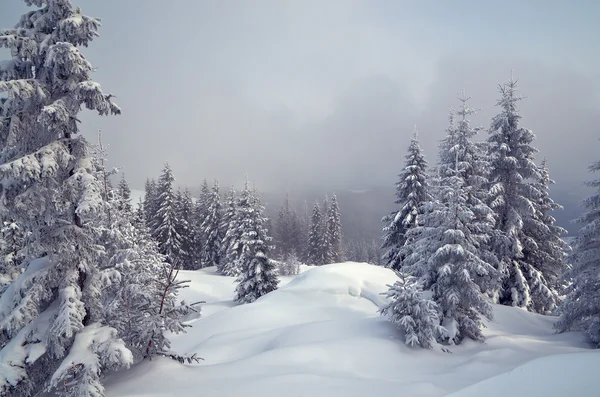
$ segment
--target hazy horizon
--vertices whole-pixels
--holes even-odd
[[[523,126],[537,134],[538,159],[547,158],[552,177],[560,184],[576,185],[591,177],[586,167],[598,159],[600,114],[600,30],[595,19],[600,13],[600,3],[589,1],[421,2],[334,0],[319,3],[315,0],[282,2],[271,0],[224,2],[82,0],[72,2],[88,15],[102,18],[101,37],[81,51],[98,70],[94,76],[107,93],[115,94],[124,114],[116,117],[100,117],[89,112],[82,116],[82,131],[92,142],[101,128],[112,166],[121,166],[133,188],[142,188],[145,178],[158,176],[165,161],[169,161],[180,185],[195,187],[205,178],[217,178],[225,184],[239,184],[247,173],[262,190],[276,191],[302,186],[320,186],[330,190],[392,185],[403,163],[413,126],[417,125],[429,164],[436,163],[437,143],[444,135],[450,106],[458,106],[457,95],[463,88],[472,99],[469,105],[483,110],[472,118],[472,124],[488,128],[491,117],[496,114],[497,84],[506,81],[512,73],[520,80],[520,93],[527,97],[521,104]],[[28,8],[17,0],[2,5],[0,27],[12,27]]]

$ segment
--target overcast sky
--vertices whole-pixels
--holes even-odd
[[[247,172],[263,191],[306,185],[358,188],[394,183],[403,162],[413,125],[417,124],[428,160],[434,164],[438,141],[444,136],[449,108],[458,105],[456,94],[465,88],[473,107],[482,109],[472,123],[487,128],[491,117],[497,112],[497,84],[508,79],[512,69],[526,98],[522,103],[523,125],[535,131],[540,158],[546,156],[552,176],[560,183],[577,183],[591,177],[585,168],[600,157],[600,1],[509,1],[244,0],[72,0],[85,14],[103,18],[102,36],[82,51],[97,69],[94,77],[107,92],[115,94],[124,114],[116,117],[101,117],[88,113],[83,118],[82,132],[93,140],[98,129],[103,131],[112,164],[121,166],[134,187],[141,187],[146,177],[158,175],[165,161],[170,161],[179,184],[197,186],[203,177],[220,179],[224,183],[239,183]],[[13,26],[26,8],[20,0],[0,0],[0,27]]]

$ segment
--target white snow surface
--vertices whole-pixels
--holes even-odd
[[[205,360],[199,364],[183,365],[165,357],[143,362],[130,369],[110,375],[105,382],[109,397],[224,396],[255,395],[263,397],[297,396],[324,397],[363,397],[376,395],[477,397],[516,396],[598,396],[600,380],[594,373],[600,364],[600,353],[589,348],[583,335],[578,333],[555,334],[551,326],[556,318],[529,313],[517,308],[494,306],[495,317],[484,332],[487,342],[481,343],[468,340],[446,352],[439,345],[430,350],[407,347],[397,329],[377,312],[386,300],[381,295],[397,278],[391,270],[367,264],[348,262],[318,267],[302,267],[300,276],[282,277],[279,289],[250,304],[234,306],[232,302],[235,287],[234,278],[217,275],[214,268],[179,273],[181,279],[191,280],[190,287],[182,291],[183,298],[192,301],[204,300],[201,318],[191,319],[187,334],[173,336],[173,349],[182,355],[196,353]]]

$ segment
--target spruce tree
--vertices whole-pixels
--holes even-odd
[[[457,344],[465,337],[483,341],[481,315],[492,318],[492,309],[482,292],[492,289],[498,277],[495,267],[481,258],[479,254],[479,248],[486,237],[473,231],[469,228],[476,216],[468,203],[468,188],[458,167],[458,160],[454,172],[447,170],[446,175],[439,180],[437,199],[426,204],[422,219],[422,224],[410,230],[407,237],[413,246],[410,255],[406,260],[408,264],[403,269],[420,278],[424,288],[433,290],[432,298],[439,307],[441,321],[445,331],[438,336],[438,342]]]
[[[28,233],[14,221],[14,218],[3,222],[3,226],[0,229],[0,294],[4,291],[17,276],[21,274],[24,269],[22,265],[25,254],[22,250]]]
[[[553,271],[547,272],[554,266],[542,267],[536,257],[539,252],[539,246],[543,244],[540,240],[547,233],[538,233],[545,228],[540,218],[542,211],[540,206],[544,196],[539,181],[543,179],[542,173],[536,165],[534,156],[537,151],[532,145],[535,136],[531,131],[520,126],[521,117],[518,111],[517,104],[522,98],[517,95],[517,81],[511,80],[500,87],[502,98],[497,102],[503,111],[492,120],[488,142],[491,165],[490,184],[490,206],[496,214],[495,232],[493,249],[499,261],[499,268],[503,275],[503,282],[499,292],[498,301],[503,304],[522,307],[531,311],[546,312],[554,307],[557,301],[556,291],[553,290]]]
[[[0,394],[4,396],[29,396],[42,394],[46,391],[62,396],[103,396],[104,390],[99,379],[104,372],[128,366],[132,361],[132,355],[118,336],[116,329],[108,325],[102,313],[101,296],[105,281],[101,276],[97,263],[103,250],[95,244],[96,232],[91,225],[103,208],[102,187],[93,174],[87,141],[78,134],[79,111],[84,107],[102,115],[119,114],[120,110],[91,78],[93,67],[79,51],[78,46],[87,46],[97,35],[101,20],[84,15],[67,0],[26,1],[27,5],[40,7],[25,14],[14,28],[0,31],[0,46],[10,50],[11,59],[0,64],[0,110],[0,172],[2,213],[10,213],[17,223],[30,232],[23,260],[24,270],[3,293],[0,311]]]
[[[157,210],[152,219],[152,224],[153,236],[157,242],[159,247],[160,253],[166,256],[168,262],[175,265],[180,268],[185,264],[181,262],[184,256],[182,248],[182,239],[178,229],[180,222],[177,211],[176,202],[176,196],[173,190],[174,177],[171,169],[168,163],[166,163],[157,184],[155,205]]]
[[[326,194],[324,199],[322,203],[321,212],[321,222],[319,234],[320,234],[320,240],[319,244],[320,248],[320,252],[319,254],[321,258],[320,261],[321,264],[328,264],[333,263],[328,256],[331,250],[329,246],[330,240],[329,242],[328,224],[330,204],[329,196]]]
[[[156,202],[157,204],[157,190],[156,181],[153,179],[146,179],[145,186],[145,192],[143,204],[144,214],[144,219],[147,226],[153,235],[154,231],[153,219],[157,211]]]
[[[223,229],[221,224],[222,220],[221,199],[219,191],[219,185],[217,180],[215,180],[212,190],[212,194],[207,209],[207,215],[202,225],[202,231],[205,238],[205,243],[203,249],[203,262],[205,266],[216,266],[218,270],[221,265],[221,252],[222,254],[221,244],[224,236],[223,233]]]
[[[104,254],[99,259],[100,277],[106,280],[101,299],[101,306],[104,317],[109,325],[115,328],[136,361],[155,356],[164,356],[181,361],[187,359],[170,351],[170,342],[166,333],[180,333],[190,326],[183,323],[184,318],[194,312],[199,312],[195,304],[189,305],[184,301],[180,303],[178,297],[179,289],[186,287],[185,282],[177,281],[177,271],[174,264],[165,262],[165,257],[159,253],[157,244],[151,237],[145,224],[141,222],[136,226],[133,221],[133,214],[123,203],[127,202],[128,190],[120,186],[105,195],[104,211],[94,222],[94,227],[97,232],[97,243],[104,248]],[[98,157],[94,157],[93,162],[97,177],[101,180],[105,180],[107,176],[103,161],[98,161]],[[101,153],[97,149],[96,156]]]
[[[117,205],[119,209],[124,211],[127,213],[133,213],[133,208],[131,204],[131,191],[128,184],[123,173],[117,188],[118,192],[118,196],[120,201]]]
[[[237,244],[240,254],[238,261],[241,271],[235,293],[234,302],[240,304],[253,302],[262,296],[277,289],[278,281],[276,264],[268,258],[270,238],[264,226],[266,220],[263,216],[264,209],[256,191],[250,191],[247,180],[245,187],[241,194],[238,205],[237,222],[240,238]]]
[[[326,243],[327,250],[325,253],[325,263],[338,263],[343,261],[342,248],[341,242],[342,238],[341,216],[336,196],[334,192],[332,196],[329,207],[329,211],[327,215],[327,220],[326,224],[327,230],[326,238],[327,244]]]
[[[417,226],[423,203],[432,200],[428,185],[427,164],[419,144],[416,127],[406,157],[406,166],[399,175],[399,180],[396,184],[396,199],[394,203],[399,205],[400,209],[383,218],[382,221],[388,223],[383,229],[382,247],[385,251],[383,258],[386,267],[396,270],[400,270],[403,258],[400,252],[406,241],[406,234],[408,230]]]
[[[596,347],[600,347],[600,178],[586,184],[596,189],[596,193],[584,201],[584,207],[588,210],[585,214],[576,220],[582,227],[574,241],[573,251],[569,259],[571,267],[565,276],[565,281],[568,285],[566,297],[560,307],[561,318],[556,324],[556,328],[561,332],[572,330],[580,330],[586,333]],[[589,167],[592,172],[600,171],[600,161]]]
[[[438,306],[433,300],[424,298],[422,286],[419,281],[412,277],[402,273],[398,273],[399,279],[392,285],[388,285],[389,289],[385,294],[389,301],[388,304],[381,309],[381,314],[389,317],[391,321],[397,325],[400,330],[404,333],[405,344],[412,347],[418,346],[425,348],[431,348],[439,335],[445,334],[446,330],[440,325],[439,310]]]
[[[313,207],[312,215],[311,220],[310,231],[308,239],[307,259],[309,264],[316,265],[323,265],[322,244],[322,219],[320,207],[317,202]]]
[[[175,200],[175,204],[177,219],[176,225],[177,231],[181,239],[181,255],[180,259],[182,264],[182,268],[187,270],[196,269],[196,261],[193,253],[195,232],[193,224],[194,220],[194,207],[190,191],[187,188],[182,191],[178,189]]]
[[[221,247],[221,260],[220,265],[218,268],[219,273],[228,276],[235,276],[239,275],[239,269],[237,265],[238,252],[234,248],[235,243],[239,238],[239,230],[237,226],[237,203],[236,192],[232,186],[226,198],[225,209],[223,213],[223,218],[221,224],[221,229],[223,236]]]

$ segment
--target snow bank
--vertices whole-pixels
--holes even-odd
[[[285,395],[323,397],[327,396],[362,397],[379,393],[412,396],[442,396],[451,393],[469,392],[470,387],[482,387],[500,374],[508,373],[532,360],[553,362],[586,351],[582,336],[575,333],[555,335],[552,330],[553,318],[531,314],[519,309],[494,306],[496,319],[488,324],[486,344],[468,341],[447,354],[438,346],[432,350],[412,349],[405,346],[396,328],[377,313],[384,301],[380,293],[396,280],[396,275],[390,270],[366,264],[344,263],[303,269],[301,275],[283,278],[279,289],[248,305],[234,306],[231,301],[235,285],[234,279],[217,275],[211,268],[195,272],[181,272],[180,279],[191,279],[191,287],[183,290],[184,298],[191,301],[205,300],[202,318],[190,320],[193,327],[186,334],[173,336],[173,350],[183,354],[196,353],[206,361],[186,367],[168,359],[157,359],[139,364],[130,370],[114,374],[107,381],[108,397],[140,396],[207,395],[213,397],[246,394],[274,397]],[[578,390],[577,396],[596,396],[597,385],[590,376]],[[517,382],[512,392],[504,395],[538,395],[522,393]],[[533,376],[529,383],[540,384],[547,381],[546,377]],[[580,367],[563,367],[563,379]],[[483,391],[480,395],[494,396]]]

